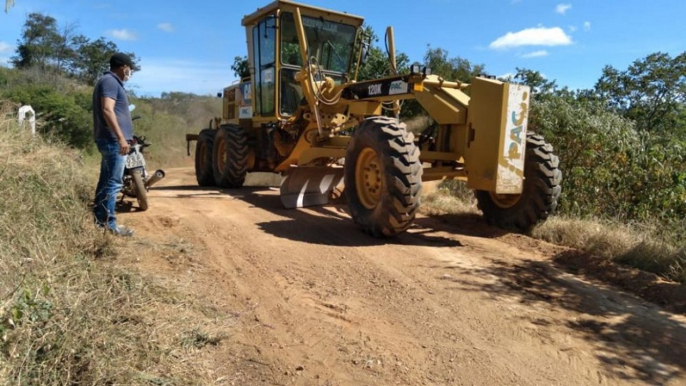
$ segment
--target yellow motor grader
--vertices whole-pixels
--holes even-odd
[[[351,217],[365,232],[378,237],[394,236],[406,230],[412,223],[419,206],[422,180],[462,179],[475,193],[479,207],[490,224],[525,231],[548,216],[555,208],[560,194],[561,172],[551,146],[540,136],[527,132],[530,90],[527,86],[505,83],[486,77],[476,77],[468,84],[447,80],[432,74],[429,68],[413,65],[408,74],[395,74],[380,79],[356,81],[358,71],[364,64],[370,41],[363,33],[361,17],[283,0],[277,0],[243,18],[242,24],[246,29],[250,76],[223,90],[223,113],[198,134],[187,134],[187,142],[196,141],[195,170],[199,185],[238,188],[242,186],[247,172],[273,172],[282,174],[281,197],[284,206],[291,208],[327,203],[333,189],[342,183]],[[415,138],[397,118],[402,101],[415,98],[435,124]],[[393,31],[391,27],[387,30],[391,68],[395,68]]]

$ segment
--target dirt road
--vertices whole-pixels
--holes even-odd
[[[359,232],[345,212],[345,207],[333,205],[311,209],[291,210],[282,209],[276,188],[251,187],[235,190],[197,188],[192,168],[169,169],[167,178],[149,193],[151,206],[148,212],[123,213],[122,222],[136,228],[136,239],[149,245],[183,239],[192,254],[184,262],[153,252],[137,261],[139,268],[158,275],[167,275],[181,286],[231,312],[234,319],[226,324],[226,338],[206,356],[221,383],[241,385],[266,384],[293,385],[561,385],[686,384],[686,319],[663,311],[654,305],[558,269],[550,261],[564,249],[486,226],[480,219],[472,216],[421,217],[408,232],[393,240],[376,240]]]

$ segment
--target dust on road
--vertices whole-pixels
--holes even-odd
[[[166,276],[199,298],[211,299],[235,318],[226,328],[226,338],[206,355],[207,364],[224,384],[375,385],[561,385],[686,384],[686,318],[665,312],[654,305],[560,270],[550,262],[565,249],[489,227],[474,215],[420,218],[408,232],[393,240],[378,240],[361,233],[340,205],[294,210],[282,209],[277,188],[251,187],[235,190],[197,187],[192,167],[168,170],[167,178],[149,192],[150,210],[121,214],[122,222],[136,229],[135,239],[152,245],[176,238],[191,244],[195,256],[191,262],[171,262],[152,248],[132,264],[151,274]]]

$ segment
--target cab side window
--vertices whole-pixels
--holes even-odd
[[[256,115],[267,116],[274,116],[275,94],[275,75],[276,19],[272,16],[268,16],[253,28],[253,47],[255,75],[255,89],[254,91]]]

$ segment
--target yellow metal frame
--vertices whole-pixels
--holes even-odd
[[[401,78],[407,85],[407,92],[352,99],[342,98],[342,92],[352,86],[366,84],[353,81],[337,85],[329,78],[315,82],[315,67],[310,65],[307,56],[307,44],[302,15],[355,26],[360,32],[363,21],[362,17],[283,0],[277,0],[243,18],[242,23],[246,30],[253,96],[252,103],[255,112],[255,76],[252,28],[267,17],[272,16],[276,19],[274,79],[274,116],[254,116],[249,120],[238,119],[238,101],[230,99],[238,84],[225,89],[223,123],[239,124],[255,133],[265,123],[293,124],[298,118],[310,121],[301,131],[297,141],[290,151],[281,144],[278,151],[289,155],[273,171],[280,172],[288,170],[292,165],[307,166],[343,157],[349,140],[339,133],[357,126],[367,117],[382,114],[382,104],[392,102],[394,114],[399,112],[399,100],[416,99],[438,126],[431,151],[426,147],[421,150],[420,161],[432,165],[424,169],[423,180],[451,178],[465,180],[470,188],[489,191],[499,194],[521,193],[523,177],[523,160],[512,158],[523,153],[529,90],[491,79],[475,78],[470,84],[448,81],[438,76],[413,73]],[[281,44],[280,15],[285,12],[293,13],[303,66],[296,75],[307,103],[291,116],[282,115],[279,108],[281,63]],[[391,65],[395,68],[393,28],[387,30]],[[397,75],[373,82],[397,82]],[[328,100],[336,103],[322,103],[321,95]],[[512,95],[523,100],[513,102]],[[464,92],[469,87],[470,95]]]

